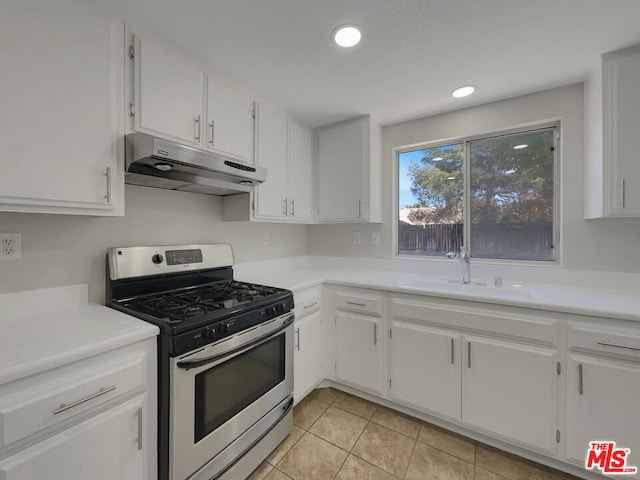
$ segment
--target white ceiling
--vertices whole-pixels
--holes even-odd
[[[314,127],[369,112],[385,125],[582,81],[601,53],[640,43],[640,0],[167,0],[98,0],[115,10],[120,17],[160,36],[209,65],[220,74],[284,108],[305,124]],[[353,22],[362,28],[362,43],[353,49],[342,49],[332,44],[329,37],[335,26]],[[477,93],[465,99],[453,99],[449,92],[463,84],[477,85]]]

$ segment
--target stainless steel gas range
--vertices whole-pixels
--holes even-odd
[[[159,326],[158,349],[159,430],[158,449],[160,480],[239,480],[249,475],[290,432],[292,423],[293,359],[293,294],[288,290],[239,282],[233,279],[233,253],[229,244],[207,244],[182,246],[110,248],[107,253],[106,304]]]

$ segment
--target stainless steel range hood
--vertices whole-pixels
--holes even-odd
[[[210,152],[179,144],[142,133],[133,133],[125,136],[125,158],[126,162],[125,183],[151,187],[223,196],[252,191],[253,187],[265,181],[267,173],[266,169],[220,156]]]

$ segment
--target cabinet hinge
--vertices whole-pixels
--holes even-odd
[[[389,382],[389,388],[393,387],[392,386],[392,381],[390,377]]]
[[[561,375],[561,366],[560,362],[557,362],[557,375]]]
[[[129,103],[129,115],[130,117],[134,117],[135,115],[135,107],[133,103]]]
[[[129,57],[130,59],[134,59],[135,57],[135,49],[133,44],[130,44],[129,47]]]
[[[389,329],[389,338],[392,339],[392,329]]]
[[[251,209],[254,210],[255,210],[255,200],[252,200],[251,203]]]
[[[556,442],[559,443],[560,443],[561,435],[559,430],[557,430],[556,433]]]

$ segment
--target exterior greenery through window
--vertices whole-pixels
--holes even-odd
[[[441,256],[450,251],[458,251],[463,244],[470,250],[471,256],[478,258],[554,261],[554,201],[557,125],[547,127],[426,147],[417,150],[403,151],[398,154],[399,203],[398,222],[398,255]]]

